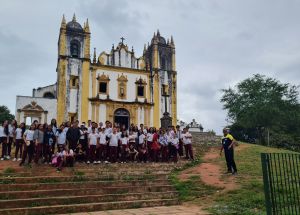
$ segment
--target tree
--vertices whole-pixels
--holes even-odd
[[[10,114],[10,110],[5,106],[0,106],[0,123],[3,123],[3,121],[8,120],[10,121],[14,119],[15,118],[14,115]]]
[[[224,109],[228,110],[228,117],[232,124],[232,128],[237,132],[239,137],[245,140],[248,138],[258,138],[261,143],[266,143],[273,134],[289,135],[289,141],[299,138],[300,126],[300,107],[298,98],[299,94],[298,87],[287,83],[282,83],[275,79],[264,76],[264,75],[257,74],[252,77],[244,80],[237,84],[234,88],[224,89],[222,90],[223,94],[221,100]]]

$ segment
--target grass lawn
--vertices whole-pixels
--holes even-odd
[[[279,149],[266,147],[258,145],[246,144],[241,144],[245,146],[236,153],[235,159],[237,164],[239,174],[235,177],[240,188],[222,193],[216,193],[214,188],[203,184],[199,178],[191,178],[189,183],[180,182],[173,174],[173,181],[177,187],[182,200],[185,201],[194,200],[198,198],[194,203],[198,203],[205,206],[206,209],[213,214],[218,215],[231,215],[235,214],[242,215],[257,215],[266,214],[265,209],[264,187],[263,186],[262,171],[260,154],[264,152],[268,153],[271,152],[286,152],[290,153],[290,151]],[[226,170],[224,156],[223,156],[211,161],[214,163],[224,167],[224,171]],[[210,198],[200,198],[204,196],[194,191],[198,190],[202,191],[204,195],[208,195]],[[201,156],[204,153],[200,153]],[[207,199],[211,199],[208,202]]]

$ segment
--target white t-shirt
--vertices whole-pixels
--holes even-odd
[[[100,140],[100,144],[105,145],[106,145],[106,134],[104,132],[100,132],[99,135]]]
[[[83,140],[85,139],[85,135],[86,131],[84,131],[80,130],[80,135],[81,133],[80,139]]]
[[[144,144],[145,138],[146,138],[144,134],[141,134],[139,137],[139,144]]]
[[[118,133],[114,134],[112,133],[108,135],[109,139],[110,137],[109,146],[118,146],[119,134]]]
[[[25,138],[27,141],[33,141],[34,137],[34,130],[27,130],[24,132]]]
[[[192,136],[191,133],[187,132],[184,134],[182,134],[183,140],[184,145],[191,144],[191,140]]]
[[[131,136],[130,134],[128,138],[130,143],[135,143],[136,135],[132,134]]]
[[[149,142],[153,142],[153,134],[152,133],[148,133],[147,136],[147,141]]]
[[[15,127],[13,127],[13,126],[9,124],[9,129],[8,127],[9,131],[9,135],[10,137],[14,137]]]
[[[92,145],[96,145],[97,144],[98,134],[96,133],[90,133],[88,136],[89,140],[89,144]]]
[[[4,127],[2,126],[0,126],[0,137],[7,137],[7,136],[4,131]]]
[[[122,145],[127,145],[128,143],[128,137],[124,137],[120,139],[122,140],[121,141]]]
[[[17,140],[22,139],[22,129],[21,128],[17,128],[15,132],[16,132],[16,139],[19,139]]]
[[[57,140],[57,144],[61,145],[65,145],[66,143],[66,133],[64,129],[60,134],[58,131],[56,132]]]
[[[111,134],[112,132],[112,128],[105,128],[104,132],[107,136]]]

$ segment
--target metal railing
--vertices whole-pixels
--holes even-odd
[[[280,153],[262,153],[261,156],[263,175],[265,195],[266,207],[267,215],[300,215],[300,154]]]

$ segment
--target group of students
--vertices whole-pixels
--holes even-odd
[[[184,157],[187,159],[194,159],[192,147],[192,136],[187,127],[182,130],[178,127],[171,126],[167,129],[157,129],[153,127],[149,128],[141,124],[139,127],[132,124],[127,130],[125,126],[114,125],[110,122],[106,120],[105,124],[88,121],[87,126],[84,122],[79,126],[78,120],[72,123],[66,122],[57,127],[56,119],[52,119],[50,124],[40,124],[36,120],[27,130],[24,122],[18,125],[15,119],[12,122],[4,121],[0,127],[0,142],[2,145],[2,153],[1,160],[6,160],[11,158],[11,149],[13,144],[15,147],[15,156],[13,161],[20,161],[20,165],[23,165],[28,157],[29,165],[33,160],[37,165],[40,161],[55,165],[59,170],[64,166],[73,166],[75,161],[98,164],[98,163],[131,162],[177,162],[179,157]]]

